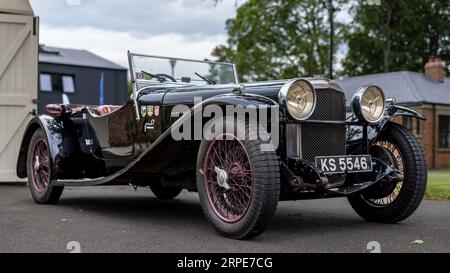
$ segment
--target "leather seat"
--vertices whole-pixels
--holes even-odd
[[[88,108],[93,109],[98,113],[97,115],[101,116],[110,114],[111,113],[121,108],[123,106],[111,105],[105,105],[101,106],[91,107]]]

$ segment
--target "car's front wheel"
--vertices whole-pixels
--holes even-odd
[[[42,129],[37,129],[31,139],[29,146],[27,158],[27,171],[28,183],[31,194],[36,203],[43,204],[54,204],[59,200],[64,188],[63,186],[55,186],[51,184],[52,166],[49,144]]]
[[[358,214],[365,219],[371,221],[387,223],[395,223],[403,220],[410,216],[418,207],[421,202],[425,192],[427,181],[427,169],[424,155],[421,146],[417,140],[407,129],[400,125],[391,122],[385,128],[376,142],[371,148],[371,155],[383,161],[400,172],[403,178],[401,181],[392,181],[386,180],[378,183],[361,193],[351,196],[348,198],[351,205]]]
[[[203,140],[200,146],[197,164],[197,186],[203,211],[207,219],[218,233],[227,237],[237,239],[244,239],[254,237],[262,233],[266,228],[276,210],[279,198],[280,185],[279,164],[277,156],[273,149],[260,149],[264,142],[256,136],[253,140],[241,140],[236,135],[225,133],[216,135],[212,141]],[[255,134],[253,130],[244,125],[243,129],[251,136]]]

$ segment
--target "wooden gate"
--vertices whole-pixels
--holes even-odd
[[[17,15],[0,12],[0,182],[12,182],[21,181],[16,175],[16,166],[18,151],[26,125],[31,118],[36,108],[38,77],[38,27],[37,18],[26,15]]]

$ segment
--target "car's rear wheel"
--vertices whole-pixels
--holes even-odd
[[[386,180],[378,183],[363,192],[359,194],[353,195],[348,198],[351,205],[358,214],[365,219],[371,221],[387,223],[395,223],[403,220],[410,216],[418,207],[422,200],[425,192],[427,181],[427,169],[424,155],[421,146],[415,137],[404,127],[395,123],[389,123],[375,143],[371,148],[371,155],[382,160],[386,163],[399,171],[403,177],[403,181],[392,181]]]
[[[55,186],[51,184],[52,172],[52,166],[49,145],[42,129],[37,129],[31,139],[28,151],[27,160],[27,169],[28,183],[31,194],[36,203],[43,204],[52,204],[58,201],[63,191],[64,187],[62,186]]]
[[[259,137],[253,137],[257,133],[244,124],[242,128],[246,130],[248,138],[253,140],[241,140],[235,134],[225,133],[217,134],[212,141],[203,140],[200,146],[197,164],[197,186],[203,211],[207,219],[218,233],[227,237],[238,239],[244,239],[254,237],[262,233],[266,228],[276,210],[279,198],[280,187],[279,162],[274,149],[262,150],[260,145],[264,143]],[[233,128],[231,124],[226,125]]]

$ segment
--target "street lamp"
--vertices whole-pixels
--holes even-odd
[[[334,52],[334,13],[339,10],[333,6],[333,2],[332,0],[328,0],[329,21],[330,27],[330,46],[329,51],[329,78],[333,80],[333,70]]]

